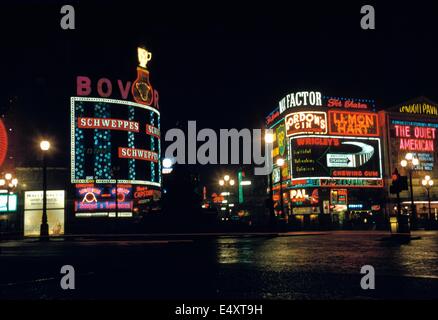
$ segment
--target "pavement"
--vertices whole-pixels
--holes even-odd
[[[250,234],[181,234],[129,236],[121,235],[66,237],[44,242],[33,239],[0,242],[0,299],[146,299],[150,300],[217,299],[327,300],[364,299],[438,299],[438,231],[418,231],[412,233],[417,239],[406,243],[383,240],[389,232],[371,231],[328,231],[323,232],[254,233]],[[363,275],[359,272],[364,265],[374,266],[376,276],[375,290],[363,290],[359,284]],[[60,271],[63,265],[72,265],[75,271],[75,290],[62,290],[60,282],[63,275]]]

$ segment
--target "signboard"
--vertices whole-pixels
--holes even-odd
[[[378,180],[374,180],[354,179],[320,179],[320,186],[323,187],[334,187],[365,188],[363,187],[370,188],[380,188],[384,186],[383,181],[382,179]]]
[[[127,101],[102,98],[80,97],[71,97],[71,183],[115,183],[116,178],[120,183],[130,183],[160,187],[161,183],[160,144],[160,113],[156,108],[143,104]]]
[[[312,214],[319,214],[320,212],[320,208],[318,207],[293,207],[292,209],[292,213],[295,215]]]
[[[327,134],[327,116],[325,112],[321,112],[313,111],[306,112],[297,112],[289,114],[285,118],[286,132],[286,136],[291,136],[299,134],[311,134],[309,133],[318,134]]]
[[[24,195],[25,199],[24,204],[26,210],[34,210],[43,208],[43,191],[26,191]],[[65,190],[47,190],[46,195],[47,200],[46,205],[47,203],[47,209],[58,208],[64,208],[65,204]]]
[[[319,201],[319,193],[317,188],[311,189],[303,188],[299,188],[301,189],[294,189],[290,190],[290,198],[294,206],[316,205],[318,205]]]
[[[437,116],[438,116],[438,106],[432,104],[427,102],[418,102],[416,103],[412,103],[403,105],[399,107],[398,112],[418,115]]]
[[[334,189],[330,190],[330,201],[332,205],[347,205],[348,201],[348,190],[346,189]]]
[[[17,194],[9,194],[9,196],[6,194],[0,194],[0,212],[13,212],[17,211]]]
[[[379,128],[378,117],[377,113],[363,112],[354,112],[331,110],[328,112],[329,116],[329,133],[333,135],[356,136],[363,136],[361,137],[370,136],[379,136]]]
[[[74,203],[74,209],[76,213],[86,212],[91,214],[88,216],[92,216],[95,214],[99,216],[102,212],[107,215],[110,211],[127,212],[131,212],[133,207],[133,199],[132,185],[126,184],[119,184],[117,190],[117,202],[116,199],[116,190],[115,185],[105,185],[83,184],[78,184],[76,187],[76,199]]]
[[[380,138],[368,138],[329,136],[320,137],[312,136],[297,136],[290,139],[291,149],[291,164],[293,180],[300,180],[304,178],[325,179],[343,179],[366,180],[378,180],[382,179],[382,168]]]
[[[369,104],[369,103],[374,101],[360,99],[340,98],[336,98],[324,97],[324,98],[326,102],[325,106],[332,108],[339,108],[350,109],[363,110],[370,109]]]
[[[24,204],[24,236],[40,236],[40,228],[42,219],[43,197],[43,191],[26,191],[24,194],[25,199]],[[48,190],[46,194],[47,200],[47,213],[49,229],[49,235],[53,236],[64,234],[65,204],[65,190]]]
[[[322,106],[322,96],[321,92],[309,91],[304,91],[302,92],[298,92],[289,94],[284,97],[279,103],[279,110],[280,114],[286,110],[290,108],[296,107],[315,106]]]
[[[414,169],[421,171],[431,171],[434,169],[435,157],[435,153],[437,149],[437,145],[438,123],[428,122],[408,121],[391,119],[389,125],[389,129],[391,149],[395,156],[393,158],[397,166],[407,153],[411,153],[420,160],[420,164]]]

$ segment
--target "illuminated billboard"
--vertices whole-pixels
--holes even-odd
[[[302,112],[296,112],[288,114],[285,118],[286,132],[287,137],[299,134],[311,134],[309,133],[318,134],[327,134],[327,116],[325,112],[309,111],[304,111]]]
[[[120,213],[125,212],[131,213],[133,208],[133,194],[132,185],[128,184],[118,184],[117,189],[117,202],[116,199],[116,186],[113,184],[104,185],[84,184],[76,184],[76,195],[74,205],[74,211],[76,212],[76,216],[110,216],[116,212],[116,211]]]
[[[346,179],[361,180],[382,180],[381,144],[379,138],[366,138],[334,136],[317,136],[308,135],[304,136],[290,137],[291,157],[290,161],[293,180],[300,180],[308,178],[325,180],[324,179],[344,180]]]
[[[123,183],[144,185],[160,187],[161,183],[160,147],[160,112],[155,108],[147,105],[129,101],[103,98],[83,97],[71,97],[71,182],[75,184],[88,183],[104,184],[109,183]]]
[[[379,128],[378,117],[377,113],[363,112],[353,112],[345,111],[331,110],[328,112],[329,116],[329,133],[332,135],[359,136],[379,136]]]
[[[415,169],[419,171],[430,171],[434,170],[435,157],[435,153],[437,149],[437,145],[438,123],[429,122],[411,121],[391,119],[389,123],[389,132],[391,149],[394,153],[393,161],[398,165],[407,153],[413,153],[414,156],[420,160],[420,164]]]
[[[17,194],[0,194],[0,212],[13,212],[17,211]]]

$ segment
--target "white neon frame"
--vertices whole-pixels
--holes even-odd
[[[75,169],[75,105],[76,101],[97,102],[119,104],[136,107],[149,110],[154,112],[160,117],[160,112],[156,109],[150,106],[141,104],[134,102],[123,100],[89,97],[70,97],[71,119],[71,175],[71,184],[82,183],[116,183],[116,179],[94,179],[90,180],[86,179],[74,179]],[[141,180],[117,180],[117,183],[137,184],[142,185],[148,185],[152,186],[161,187],[160,183],[156,182]]]
[[[382,164],[381,147],[381,139],[377,137],[357,137],[335,136],[331,136],[309,135],[303,135],[299,136],[293,136],[289,138],[289,145],[291,149],[290,152],[290,157],[291,177],[292,175],[293,169],[292,156],[292,152],[291,141],[295,139],[302,138],[334,138],[343,139],[366,140],[374,140],[378,142],[379,156],[379,161],[380,177],[365,177],[367,178],[359,177],[332,177],[328,176],[324,177],[309,177],[291,178],[291,181],[301,180],[306,179],[310,179],[315,180],[320,179],[343,180],[382,180],[383,178]]]

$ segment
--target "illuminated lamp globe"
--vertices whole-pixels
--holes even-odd
[[[405,155],[405,159],[409,161],[413,159],[413,154],[412,153],[408,153]]]
[[[235,185],[235,181],[234,180],[230,180],[229,183],[232,187],[233,186]]]
[[[230,179],[230,176],[229,175],[225,175],[224,178],[224,179],[227,183]]]
[[[40,142],[40,147],[42,151],[48,151],[50,148],[50,142],[46,140],[44,140]]]
[[[274,139],[274,135],[273,134],[268,132],[268,133],[265,134],[265,142],[270,144],[273,143]]]
[[[407,160],[402,160],[401,162],[401,166],[404,167],[408,166],[407,165]]]
[[[172,160],[169,158],[164,158],[163,161],[163,167],[167,169],[170,169],[172,166]]]
[[[5,179],[0,179],[0,186],[5,186],[6,182]]]
[[[428,181],[424,179],[422,181],[422,185],[425,186],[428,184]]]
[[[284,159],[282,158],[278,158],[276,162],[277,166],[282,167],[285,163]]]
[[[426,174],[425,179],[427,181],[431,180],[431,178],[428,174],[427,176]]]
[[[5,174],[5,179],[7,180],[11,180],[12,178],[12,174],[8,173]]]
[[[434,183],[433,180],[429,180],[428,183],[430,187],[432,187]]]
[[[219,180],[219,184],[220,186],[224,186],[224,180]]]
[[[13,178],[15,179],[11,179],[13,180],[11,181],[14,187],[17,187],[18,183],[18,179],[17,178]]]
[[[419,159],[417,158],[413,158],[412,160],[412,164],[415,166],[419,165]]]

